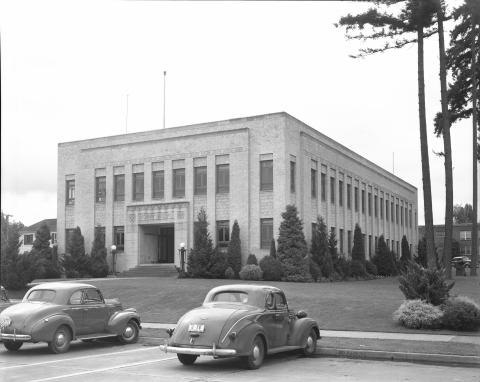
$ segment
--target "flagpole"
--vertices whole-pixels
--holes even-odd
[[[163,109],[163,127],[165,130],[165,107],[166,103],[165,99],[166,93],[166,71],[164,71],[164,97],[163,102],[164,100]]]

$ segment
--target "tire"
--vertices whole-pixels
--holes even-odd
[[[315,329],[311,328],[306,338],[306,344],[304,348],[302,350],[303,355],[308,356],[312,356],[315,354],[317,345],[317,335]]]
[[[248,356],[243,357],[244,364],[246,368],[251,370],[258,369],[262,364],[264,360],[265,356],[265,345],[261,337],[257,335],[252,342]]]
[[[24,342],[12,341],[5,341],[4,344],[4,346],[7,350],[12,351],[17,351],[22,347],[23,343]]]
[[[67,352],[69,350],[70,344],[72,337],[70,331],[68,327],[62,324],[56,331],[53,336],[52,341],[48,343],[49,348],[52,353],[58,354]]]
[[[132,344],[137,342],[138,341],[139,333],[139,327],[137,323],[133,320],[129,320],[126,325],[122,332],[119,336],[119,341],[123,344]]]
[[[198,356],[196,355],[189,354],[185,354],[177,353],[177,356],[180,362],[184,365],[192,365],[196,360]]]

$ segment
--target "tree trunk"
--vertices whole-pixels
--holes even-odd
[[[478,226],[477,222],[478,210],[478,187],[477,164],[477,126],[478,122],[477,101],[478,94],[477,91],[477,78],[476,73],[477,61],[477,47],[476,43],[477,37],[477,27],[472,16],[472,24],[473,34],[471,52],[472,50],[472,60],[471,64],[472,72],[472,108],[473,130],[473,138],[472,136],[473,144],[472,160],[473,168],[473,211],[472,234],[472,252],[470,274],[472,276],[477,276],[477,271],[476,267],[478,260]]]
[[[450,120],[447,101],[446,61],[443,21],[444,16],[441,1],[438,0],[437,9],[439,43],[440,71],[441,93],[442,119],[442,131],[444,146],[445,185],[445,231],[443,257],[443,265],[446,269],[446,275],[449,280],[452,276],[450,260],[452,256],[452,242],[453,220],[453,187],[452,164],[451,139],[450,134]]]
[[[423,37],[423,28],[420,24],[417,28],[418,48],[418,88],[419,110],[420,138],[421,152],[422,174],[424,205],[425,227],[425,234],[427,245],[427,263],[429,269],[436,269],[436,260],[434,242],[433,222],[432,203],[430,175],[429,162],[428,144],[426,122],[425,91],[424,74],[424,60]]]

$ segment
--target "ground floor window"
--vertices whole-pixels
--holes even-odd
[[[220,247],[228,247],[229,241],[230,241],[229,230],[229,222],[228,220],[226,221],[218,221],[216,222],[217,228],[217,245]]]
[[[268,218],[270,219],[261,219],[260,224],[261,228],[260,233],[261,248],[264,249],[269,249],[271,244],[271,240],[273,239],[273,219]]]
[[[66,229],[65,232],[65,247],[67,251],[70,249],[69,244],[74,233],[75,229]]]
[[[25,234],[24,237],[24,245],[32,245],[33,243],[33,234]]]
[[[95,228],[95,238],[100,235],[101,241],[105,246],[105,227],[97,226]]]
[[[124,250],[124,227],[122,226],[115,226],[114,229],[114,243],[116,247],[117,250],[122,251]]]

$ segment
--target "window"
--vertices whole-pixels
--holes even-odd
[[[330,200],[332,204],[335,204],[335,179],[334,177],[330,177]]]
[[[316,199],[317,197],[317,170],[312,168],[311,171],[311,195],[312,199]]]
[[[201,167],[195,167],[194,170],[194,194],[197,195],[205,195],[207,192],[207,169],[206,165]]]
[[[119,251],[123,251],[124,249],[124,226],[115,226],[114,229],[114,240],[113,240],[117,250]]]
[[[98,226],[94,228],[95,235],[95,239],[96,239],[98,235],[102,241],[103,245],[105,245],[105,227]]]
[[[164,197],[164,170],[161,170],[157,171],[153,171],[152,174],[152,198],[155,199],[163,199]]]
[[[391,221],[394,222],[394,203],[395,202],[391,201]]]
[[[396,225],[397,224],[399,224],[399,207],[397,203],[395,206]]]
[[[388,222],[389,218],[389,201],[387,200],[385,200],[385,209],[386,219]]]
[[[65,247],[67,252],[69,252],[71,239],[72,239],[75,229],[66,229],[65,232]]]
[[[351,209],[351,184],[347,184],[347,209]]]
[[[290,189],[291,193],[295,193],[296,189],[295,184],[296,166],[296,163],[292,161],[290,161]]]
[[[342,207],[343,205],[343,181],[339,180],[339,199],[338,197],[339,201],[339,206]]]
[[[409,210],[409,225],[411,229],[412,227],[412,210]]]
[[[95,177],[95,195],[96,195],[95,199],[97,203],[105,203],[106,195],[106,178],[105,176]]]
[[[261,219],[260,222],[261,228],[260,232],[261,240],[261,248],[264,249],[269,249],[270,247],[273,236],[273,219]]]
[[[400,208],[401,226],[402,225],[403,227],[404,222],[403,207],[402,205]]]
[[[355,210],[357,213],[359,209],[358,208],[358,201],[359,203],[358,199],[359,195],[358,190],[359,192],[358,187],[355,187],[354,192],[354,198]]]
[[[321,174],[321,199],[322,201],[326,201],[326,174],[322,173]]]
[[[82,302],[82,295],[84,293],[80,290],[76,291],[71,295],[69,302],[69,304],[74,305],[80,305]]]
[[[24,237],[23,244],[26,245],[33,245],[33,234],[25,234]]]
[[[380,217],[383,221],[384,215],[384,202],[383,198],[380,198]]]
[[[374,197],[374,216],[377,217],[378,217],[378,197],[376,194]]]
[[[375,246],[374,248],[376,253],[378,246],[378,238],[376,235],[374,240],[375,240],[374,244],[375,242]]]
[[[178,198],[183,198],[185,195],[185,169],[183,168],[173,169],[173,197]]]
[[[362,190],[362,198],[361,202],[362,206],[361,205],[362,213],[365,214],[365,190]]]
[[[104,302],[101,293],[96,289],[89,288],[84,290],[84,302],[87,304],[95,304],[102,303]]]
[[[398,257],[399,254],[399,241],[397,241],[396,244],[396,253]]]
[[[472,236],[472,232],[470,231],[460,231],[460,240],[464,241],[469,240],[471,240]]]
[[[220,247],[228,247],[229,241],[229,221],[217,221],[217,245]]]
[[[229,193],[229,164],[222,164],[216,166],[216,192],[219,193]]]
[[[260,161],[260,190],[263,191],[272,191],[273,189],[273,160],[263,160],[265,161]]]
[[[56,232],[52,232],[51,235],[51,244],[56,244],[57,240],[57,236]]]
[[[348,255],[351,255],[352,247],[352,232],[353,231],[349,230],[347,232],[347,241]]]
[[[372,249],[372,235],[369,235],[368,238],[368,249],[369,257],[371,257]]]
[[[343,242],[344,240],[344,231],[343,229],[339,229],[339,241],[340,253],[343,254],[344,250]]]
[[[386,245],[389,250],[390,248],[390,239],[386,239]]]
[[[371,216],[372,214],[372,197],[371,193],[368,193],[368,215]]]
[[[119,175],[115,175],[114,178],[114,200],[117,201],[124,201],[125,199],[125,177],[124,173]]]
[[[74,205],[75,201],[75,180],[67,180],[66,183],[66,204],[69,205]]]
[[[144,199],[144,175],[143,171],[138,173],[133,173],[133,200],[136,201],[143,201]]]

